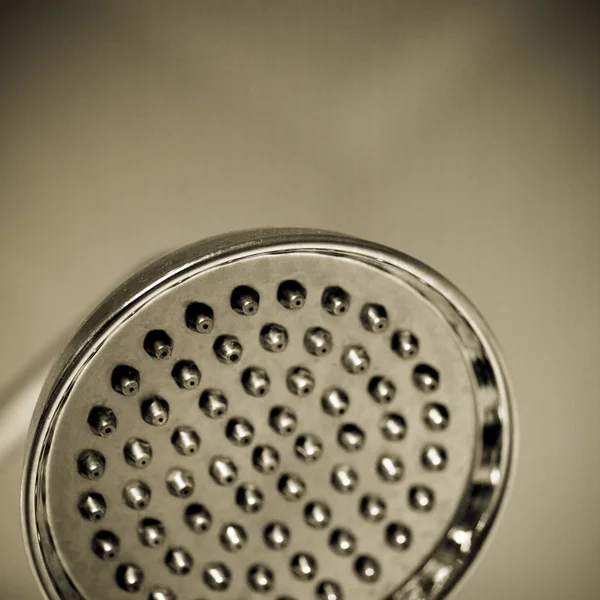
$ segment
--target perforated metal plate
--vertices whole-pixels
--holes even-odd
[[[450,589],[476,553],[494,517],[506,480],[510,455],[510,425],[506,384],[492,340],[470,305],[440,277],[410,259],[383,248],[331,234],[300,231],[266,231],[216,239],[186,249],[154,265],[115,293],[84,328],[58,365],[40,403],[32,436],[24,492],[25,525],[34,566],[49,597],[99,599],[142,598],[199,600],[265,598],[281,600],[403,599],[438,598]]]

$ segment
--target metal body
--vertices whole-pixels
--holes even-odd
[[[492,335],[474,307],[446,279],[410,257],[378,245],[327,232],[300,230],[257,230],[213,238],[185,248],[149,265],[116,290],[92,315],[66,349],[49,376],[32,420],[23,485],[23,525],[31,563],[48,598],[221,598],[429,600],[447,595],[477,554],[495,518],[507,485],[513,449],[513,423],[505,368]]]

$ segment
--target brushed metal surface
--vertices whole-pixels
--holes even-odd
[[[475,556],[494,519],[507,480],[512,444],[509,392],[494,341],[473,307],[452,285],[416,260],[368,242],[323,232],[286,229],[249,231],[207,240],[169,255],[137,274],[112,293],[76,335],[49,378],[34,415],[25,481],[24,514],[31,555],[47,593],[60,598],[128,596],[116,586],[113,564],[92,570],[91,527],[75,508],[79,498],[92,491],[101,492],[109,511],[100,524],[118,534],[122,543],[120,563],[136,565],[156,584],[166,584],[185,598],[197,590],[196,577],[172,577],[164,568],[161,552],[144,553],[137,542],[136,515],[120,501],[128,485],[146,489],[153,516],[165,524],[170,544],[190,549],[200,563],[209,557],[226,561],[233,582],[227,593],[245,595],[245,572],[253,570],[250,561],[261,559],[278,573],[278,590],[294,594],[308,593],[306,587],[286,577],[287,553],[274,555],[261,544],[262,517],[243,519],[229,489],[211,485],[209,463],[230,452],[240,477],[265,489],[269,518],[284,519],[294,534],[295,550],[310,549],[326,577],[341,583],[348,597],[407,598],[418,590],[434,599],[454,584]],[[324,500],[354,533],[363,556],[376,557],[382,574],[367,587],[352,575],[352,562],[337,560],[321,542],[326,538],[305,525],[302,510],[293,510],[251,467],[248,447],[233,451],[218,423],[207,422],[197,407],[198,386],[177,393],[175,369],[149,354],[143,341],[149,330],[166,330],[174,341],[174,353],[167,363],[191,359],[200,366],[202,388],[219,388],[230,400],[231,416],[246,417],[259,438],[280,448],[282,473],[271,481],[299,472],[310,498]],[[164,478],[175,467],[201,490],[188,498],[208,505],[218,523],[237,518],[249,533],[251,546],[235,560],[223,553],[215,535],[198,539],[178,517],[177,487],[166,493]],[[361,479],[360,491],[384,495],[392,521],[399,519],[413,530],[412,545],[399,555],[353,507],[355,496],[341,494],[327,481],[341,464]],[[264,420],[271,406],[293,405],[303,431],[324,440],[328,454],[316,464],[301,465]],[[342,387],[353,399],[345,418],[360,424],[370,441],[362,452],[350,456],[348,448],[335,443],[336,423],[322,413],[318,396],[334,384]],[[401,411],[410,427],[406,442],[380,441],[381,407],[368,398],[367,379],[377,374],[389,375],[398,387],[398,400],[389,407]],[[434,390],[420,389],[417,374],[431,363],[441,374],[440,400],[451,412],[449,430],[436,433],[421,425],[424,401],[438,398]],[[197,428],[206,449],[195,459],[177,463],[170,441],[176,424]],[[163,430],[144,423],[136,396],[143,392],[145,398],[167,398],[173,412]],[[278,355],[263,351],[259,334],[265,322],[282,322],[295,343]],[[330,330],[338,351],[330,356],[311,356],[303,344],[304,332],[316,325]],[[112,407],[119,423],[109,439],[102,439],[88,427],[88,414],[95,405]],[[185,316],[188,303],[200,300],[210,306],[216,322],[209,334],[191,331]],[[270,374],[270,389],[262,398],[240,397],[244,373],[256,365]],[[393,331],[369,332],[360,317],[362,308],[374,300],[386,307]],[[422,448],[438,439],[452,458],[444,472],[429,472],[420,464]],[[299,311],[284,307],[277,297],[277,285],[289,279],[301,281],[308,296]],[[219,365],[212,340],[228,332],[239,338],[240,363]],[[317,381],[316,398],[293,399],[302,393],[288,381],[296,364]],[[153,452],[145,455],[143,472],[123,460],[123,448],[133,434]],[[419,355],[398,356],[393,347],[394,332],[411,330],[420,340]],[[414,493],[433,494],[434,510],[408,517],[405,505]],[[331,283],[346,288],[344,314],[326,314]],[[255,301],[249,314],[236,314],[234,300],[239,284],[248,284]],[[136,388],[124,389],[113,380],[121,362],[135,369]],[[378,459],[389,470],[398,455],[407,475],[394,485],[377,466]],[[358,371],[344,359],[351,347],[372,358]]]

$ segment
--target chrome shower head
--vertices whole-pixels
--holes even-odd
[[[151,264],[113,292],[80,329],[53,369],[37,406],[31,428],[23,486],[23,524],[31,562],[47,598],[194,600],[269,598],[273,600],[430,600],[445,597],[470,565],[489,532],[506,489],[513,446],[510,398],[504,365],[491,334],[473,306],[454,287],[431,269],[389,248],[332,233],[306,230],[258,230],[213,238],[185,248]]]

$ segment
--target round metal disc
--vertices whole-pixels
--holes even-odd
[[[476,311],[458,291],[428,268],[392,250],[334,234],[297,230],[266,230],[212,239],[182,250],[155,263],[117,290],[84,326],[56,366],[39,403],[31,433],[23,496],[24,522],[31,560],[49,598],[123,599],[133,597],[213,600],[220,598],[367,598],[393,600],[444,597],[474,558],[495,517],[506,484],[511,456],[511,420],[506,376],[493,339]]]

